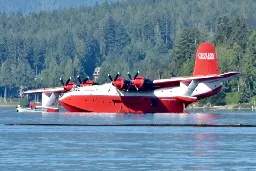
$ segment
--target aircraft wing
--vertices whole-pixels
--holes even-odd
[[[24,94],[28,94],[41,93],[48,93],[59,92],[63,92],[64,91],[64,87],[56,87],[54,88],[43,88],[39,89],[29,90],[23,92]]]
[[[159,86],[159,88],[170,87],[176,87],[180,85],[180,82],[189,82],[193,80],[200,81],[213,81],[217,79],[221,81],[221,82],[226,81],[230,79],[234,76],[242,74],[239,72],[227,72],[227,73],[216,75],[199,76],[193,77],[175,77],[168,79],[163,79],[155,80],[153,81],[154,85]]]

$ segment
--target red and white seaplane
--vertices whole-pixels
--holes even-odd
[[[112,83],[108,83],[100,85],[95,85],[91,80],[87,79],[83,81],[78,77],[81,86],[77,86],[74,82],[70,82],[70,79],[67,80],[63,87],[44,89],[32,90],[24,92],[25,94],[30,93],[43,93],[44,98],[43,107],[50,107],[57,99],[64,108],[70,112],[88,112],[111,113],[183,113],[186,107],[190,104],[199,100],[216,94],[221,90],[222,82],[229,80],[232,77],[240,74],[240,72],[231,72],[220,74],[218,67],[218,63],[215,48],[211,43],[205,42],[200,45],[197,50],[194,69],[193,76],[183,77],[175,77],[168,79],[150,80],[140,76],[138,71],[133,78],[128,72],[129,81],[117,74],[113,80],[109,74],[108,76]]]

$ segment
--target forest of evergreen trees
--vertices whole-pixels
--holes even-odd
[[[99,4],[100,4],[106,1],[109,2],[114,2],[119,0],[0,0],[0,12],[4,12],[9,13],[20,11],[24,14],[27,14],[31,12],[48,11],[50,11],[60,9],[76,7],[83,6],[93,6],[98,3]]]
[[[61,86],[59,78],[66,79],[70,77],[75,78],[78,74],[82,77],[92,76],[95,67],[101,66],[100,83],[108,81],[107,73],[114,75],[119,71],[125,76],[128,71],[135,73],[138,69],[141,74],[150,79],[167,78],[174,76],[192,75],[196,48],[200,43],[206,41],[213,42],[216,47],[221,72],[236,71],[242,71],[244,75],[225,84],[222,92],[216,96],[203,101],[205,103],[210,102],[214,104],[246,103],[255,100],[256,94],[256,14],[256,3],[252,0],[238,0],[234,1],[228,0],[202,1],[194,0],[129,0],[120,2],[110,3],[106,2],[100,5],[49,11],[34,12],[26,15],[20,12],[10,14],[0,13],[0,79],[1,97],[7,89],[7,97],[18,97],[17,89],[22,86],[30,88]]]

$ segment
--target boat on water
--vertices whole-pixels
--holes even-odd
[[[19,105],[18,105],[16,109],[17,109],[17,112],[41,112],[44,111],[40,108],[30,109],[32,108],[24,108]]]
[[[59,112],[59,108],[55,107],[50,107],[38,106],[37,107],[35,103],[31,103],[30,106],[31,107],[21,107],[19,104],[16,108],[16,111],[19,112]]]

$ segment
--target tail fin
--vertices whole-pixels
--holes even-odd
[[[201,43],[197,50],[196,56],[194,69],[193,76],[201,76],[212,75],[216,75],[220,74],[218,66],[218,64],[216,52],[214,47],[211,43],[207,42]]]

